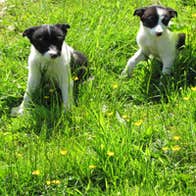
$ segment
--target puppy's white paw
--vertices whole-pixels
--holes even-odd
[[[132,74],[132,73],[126,66],[125,68],[121,73],[121,77],[123,78],[127,77],[131,78]]]
[[[24,108],[20,106],[16,107],[13,107],[11,110],[11,116],[15,117],[19,115],[22,115],[24,112]]]

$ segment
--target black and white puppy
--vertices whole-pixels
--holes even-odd
[[[126,66],[121,75],[126,75],[131,76],[133,70],[136,64],[145,59],[151,55],[157,58],[161,61],[163,65],[162,72],[164,74],[170,74],[172,66],[176,57],[177,49],[181,48],[185,43],[185,34],[180,34],[172,32],[168,29],[168,25],[170,21],[173,17],[177,17],[177,12],[171,8],[159,6],[148,6],[150,7],[145,7],[134,10],[134,16],[139,16],[141,21],[140,24],[140,28],[136,39],[139,49],[128,61]]]
[[[23,32],[23,36],[25,36],[30,40],[31,44],[31,49],[30,54],[28,60],[28,75],[27,88],[23,98],[23,100],[19,107],[12,108],[11,114],[14,116],[19,114],[23,114],[24,110],[28,105],[31,100],[32,96],[36,89],[38,89],[43,76],[52,81],[57,85],[61,92],[63,103],[66,110],[70,108],[73,103],[73,82],[71,74],[71,64],[77,64],[86,65],[87,61],[86,57],[66,44],[64,41],[67,31],[71,27],[67,24],[58,24],[54,25],[44,25],[32,27],[27,29]]]

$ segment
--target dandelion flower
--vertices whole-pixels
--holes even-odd
[[[16,156],[19,158],[23,156],[21,153],[16,153]]]
[[[35,170],[32,172],[32,176],[33,175],[37,176],[40,175],[40,170]]]
[[[96,167],[96,165],[89,165],[89,169],[95,169]]]
[[[110,117],[115,113],[113,112],[108,112],[106,113],[108,117]]]
[[[192,92],[193,91],[196,91],[196,85],[195,87],[191,87]]]
[[[49,99],[49,96],[44,96],[44,99]]]
[[[77,76],[73,78],[74,81],[78,81],[79,79]]]
[[[118,88],[118,84],[113,84],[112,87],[113,89],[117,89]]]
[[[53,181],[47,180],[46,183],[48,185],[53,185],[51,184],[58,185],[61,183],[60,180],[51,180]]]
[[[114,156],[114,152],[109,151],[108,150],[107,155],[110,157]]]
[[[59,185],[61,183],[60,180],[52,180],[52,184]]]
[[[183,100],[188,101],[190,98],[191,97],[184,97]]]
[[[170,149],[166,146],[161,149],[164,151],[168,151]]]
[[[134,125],[136,126],[140,126],[143,122],[143,120],[139,120],[135,122]]]
[[[196,18],[196,13],[192,14],[193,15],[191,16]]]
[[[176,136],[178,135],[174,136],[173,135],[173,140],[177,141],[180,140],[180,136]]]
[[[122,115],[122,118],[128,121],[129,119],[128,115]]]
[[[53,89],[49,89],[49,92],[52,93],[56,90]]]
[[[63,155],[67,155],[68,151],[64,149],[62,149],[61,151],[60,149],[60,154]]]
[[[178,151],[182,148],[178,145],[176,145],[172,147],[172,151]]]

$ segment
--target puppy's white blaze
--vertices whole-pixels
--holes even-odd
[[[49,48],[48,53],[50,55],[56,55],[58,52],[56,47],[53,46]]]
[[[159,23],[155,28],[155,32],[158,33],[162,33],[164,30],[161,24]]]

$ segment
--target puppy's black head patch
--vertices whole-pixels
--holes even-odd
[[[42,55],[46,53],[51,47],[55,48],[57,51],[57,56],[60,56],[63,42],[67,33],[67,29],[71,27],[67,24],[57,24],[55,25],[44,25],[32,27],[27,29],[23,32],[23,36],[27,36],[33,45]]]
[[[150,7],[145,7],[136,9],[134,12],[134,16],[136,15],[140,17],[140,19],[145,27],[152,28],[156,26],[158,24],[160,15],[159,17],[158,9],[163,10],[164,12],[163,18],[161,22],[166,26],[167,26],[171,18],[177,16],[177,12],[171,8],[167,8],[160,6],[148,6]]]

